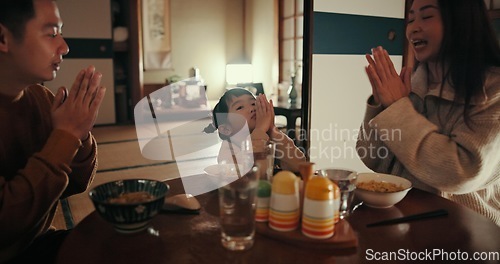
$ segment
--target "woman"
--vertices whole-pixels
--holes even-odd
[[[410,179],[416,188],[432,191],[483,214],[500,226],[500,49],[489,20],[483,0],[414,0],[409,11],[406,35],[415,55],[416,62],[415,69],[405,68],[397,74],[387,52],[381,46],[372,50],[372,56],[366,55],[369,65],[365,68],[374,94],[369,100],[357,147],[364,163],[375,171],[394,174]],[[391,137],[376,137],[385,131],[399,131]],[[377,149],[376,153],[387,155],[366,155],[368,149]]]

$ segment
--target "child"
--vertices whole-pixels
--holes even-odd
[[[248,90],[241,88],[234,88],[225,92],[213,110],[213,122],[204,131],[208,133],[214,132],[217,128],[220,137],[223,141],[218,158],[218,163],[233,163],[233,155],[238,155],[241,149],[241,143],[250,137],[253,140],[261,139],[274,141],[276,145],[275,159],[279,162],[282,169],[298,172],[298,164],[305,160],[305,156],[294,144],[293,140],[291,139],[277,128],[274,123],[274,111],[272,100],[268,102],[266,96],[262,94],[256,97]]]

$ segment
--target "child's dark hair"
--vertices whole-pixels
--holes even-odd
[[[229,112],[229,104],[233,98],[239,97],[243,95],[249,95],[255,98],[255,95],[246,89],[238,87],[227,90],[219,100],[219,101],[215,106],[212,112],[212,122],[208,126],[204,128],[204,133],[212,133],[217,130],[220,124],[225,124],[227,121],[227,115],[224,115]],[[226,140],[229,138],[219,132],[219,136],[222,140]]]

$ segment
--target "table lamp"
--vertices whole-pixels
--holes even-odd
[[[228,87],[233,86],[234,86],[238,83],[249,83],[253,82],[253,68],[252,64],[227,64],[226,67],[226,80]]]

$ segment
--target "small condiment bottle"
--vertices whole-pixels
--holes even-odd
[[[252,140],[252,147],[253,151],[254,161],[259,169],[259,179],[257,191],[257,197],[255,219],[258,222],[267,222],[269,218],[269,213],[271,190],[272,189],[270,179],[272,175],[272,165],[269,164],[268,156],[272,154],[270,148],[267,148],[271,145],[270,141],[264,140]],[[268,172],[271,167],[271,173]],[[272,156],[274,157],[274,153]]]
[[[269,217],[269,227],[278,231],[290,231],[294,230],[298,227],[300,218],[299,188],[298,186],[299,178],[293,173],[289,171],[281,171],[276,174],[273,179],[272,186],[270,206]]]
[[[271,191],[272,187],[270,182],[268,180],[264,179],[260,179],[258,183],[256,208],[255,219],[258,222],[267,222],[269,218],[269,213],[270,201]]]
[[[309,179],[305,189],[304,203],[302,217],[302,232],[305,236],[316,239],[326,239],[333,236],[335,223],[334,221],[335,215],[334,209],[335,189],[337,189],[337,197],[339,196],[338,187],[330,180],[326,176],[316,175]]]

